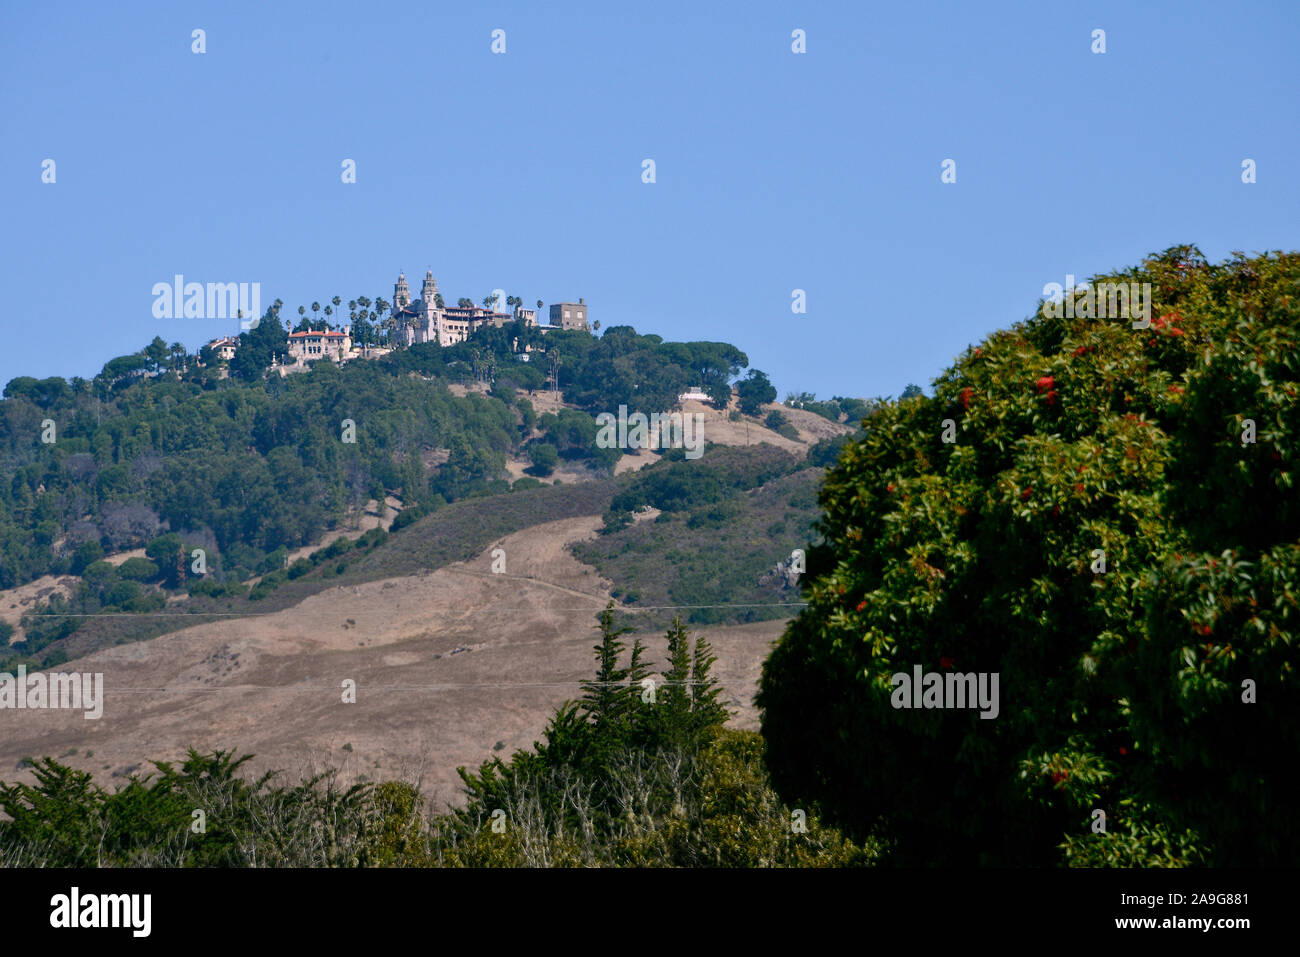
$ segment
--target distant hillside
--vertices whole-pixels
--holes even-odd
[[[739,623],[785,617],[793,613],[801,597],[794,576],[783,575],[776,567],[789,561],[793,550],[806,549],[817,513],[816,490],[823,470],[806,468],[806,461],[768,445],[716,449],[699,461],[669,460],[635,474],[617,494],[606,517],[605,533],[596,540],[575,546],[574,554],[616,584],[612,594],[630,607],[646,607],[659,612],[650,617],[657,627],[669,622],[677,610],[657,610],[682,605],[681,616],[693,623]]]
[[[654,463],[660,453],[599,447],[595,414],[601,411],[668,411],[682,392],[703,386],[723,407],[690,401],[684,407],[705,417],[710,443],[772,443],[791,460],[826,464],[852,428],[806,411],[772,406],[775,394],[762,373],[751,371],[732,396],[730,384],[749,361],[737,348],[723,343],[670,343],[617,326],[598,339],[584,332],[551,332],[524,363],[514,351],[526,329],[487,328],[457,347],[416,346],[376,360],[338,366],[324,361],[299,376],[218,379],[182,353],[145,349],[129,363],[114,359],[95,380],[13,379],[0,403],[0,588],[9,620],[0,620],[0,664],[50,665],[109,643],[152,637],[194,621],[181,615],[235,615],[282,608],[326,585],[436,567],[476,552],[494,537],[557,518],[602,514],[627,480],[609,486],[608,476]],[[368,503],[399,502],[392,542],[382,529],[352,531]],[[752,536],[761,513],[738,499],[723,510]],[[540,384],[539,362],[558,367],[560,392],[519,391]],[[632,566],[609,559],[608,575],[626,591],[637,592]],[[774,558],[753,554],[741,576],[747,592]],[[11,590],[40,578],[43,602]],[[439,528],[434,546],[402,531]],[[686,516],[692,539],[708,519]],[[661,593],[669,578],[655,574],[649,593]],[[342,532],[349,540],[314,548]],[[802,513],[790,528],[806,528]]]

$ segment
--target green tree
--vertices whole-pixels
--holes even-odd
[[[610,754],[628,744],[641,694],[641,683],[650,673],[644,659],[644,647],[639,638],[634,640],[629,663],[621,668],[619,664],[625,645],[620,636],[632,630],[626,627],[615,627],[613,601],[601,612],[599,622],[600,641],[593,648],[597,661],[596,678],[580,683],[583,693],[580,704],[594,725],[597,760],[607,759]]]
[[[529,447],[530,458],[533,464],[532,471],[536,474],[544,477],[551,475],[554,471],[559,459],[558,453],[555,446],[549,443],[537,443]]]
[[[933,395],[882,405],[829,471],[820,498],[824,513],[802,583],[808,603],[765,662],[758,701],[774,784],[786,800],[816,801],[853,834],[889,834],[894,862],[931,865],[1280,864],[1300,855],[1300,824],[1288,809],[1285,756],[1300,752],[1300,701],[1288,692],[1300,611],[1300,513],[1291,483],[1300,433],[1300,255],[1276,254],[1210,265],[1191,247],[1175,247],[1133,269],[1092,282],[1151,284],[1150,325],[1134,330],[1130,315],[1097,316],[1082,298],[1073,319],[1042,306],[1032,319],[990,336],[937,379]],[[997,717],[988,708],[910,708],[901,680],[919,667],[925,674],[999,676]],[[1094,808],[1108,811],[1107,834],[1089,829]],[[1252,443],[1245,418],[1261,423]]]
[[[151,540],[144,549],[149,559],[161,572],[163,584],[168,588],[178,588],[183,585],[186,573],[186,554],[181,536],[175,533],[169,533]]]
[[[743,414],[757,416],[761,411],[761,405],[775,401],[777,393],[765,373],[752,368],[746,378],[739,381],[736,385],[740,410]]]

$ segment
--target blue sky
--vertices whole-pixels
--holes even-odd
[[[1299,248],[1300,3],[1113,3],[492,3],[53,3],[0,7],[0,275],[7,298],[0,384],[18,375],[92,375],[111,357],[136,350],[156,335],[196,348],[235,322],[153,318],[155,281],[261,282],[262,304],[390,295],[399,268],[415,288],[429,267],[448,300],[503,288],[529,302],[585,298],[594,319],[676,339],[733,341],[785,392],[895,396],[910,381],[928,384],[968,344],[1029,314],[1046,283],[1132,264],[1148,253],[1189,241],[1217,260],[1232,252]],[[791,314],[791,291],[807,290],[807,314]],[[1258,183],[1241,183],[1242,159],[1256,160]],[[340,182],[342,160],[356,160],[357,183]],[[806,30],[807,54],[791,53],[793,29]],[[642,159],[655,159],[657,183],[641,183]],[[940,183],[941,164],[956,159],[957,183]],[[492,30],[506,30],[506,54],[491,53]],[[206,30],[206,54],[191,53],[193,29]],[[1106,54],[1091,53],[1093,29],[1106,30]],[[57,182],[41,183],[41,162],[55,159]]]

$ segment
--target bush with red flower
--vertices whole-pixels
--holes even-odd
[[[1178,247],[1107,280],[1153,284],[1151,327],[1134,330],[1129,320],[1035,317],[990,337],[936,380],[932,397],[879,408],[862,439],[847,444],[821,490],[821,544],[808,550],[807,608],[792,622],[764,665],[759,701],[770,769],[783,797],[817,805],[852,833],[888,837],[898,864],[1094,865],[1293,864],[1300,856],[1300,816],[1294,815],[1290,767],[1300,755],[1300,653],[1300,499],[1293,484],[1300,426],[1300,254],[1273,254],[1210,265],[1191,247]],[[890,677],[897,672],[941,670],[956,655],[963,671],[999,673],[1000,715],[985,721],[974,710],[894,709]],[[1096,807],[1108,813],[1105,835],[1089,827]],[[944,419],[957,422],[957,442],[942,441]]]

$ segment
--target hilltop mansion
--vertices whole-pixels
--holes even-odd
[[[590,331],[585,301],[557,303],[550,306],[550,325],[539,325],[536,310],[517,305],[511,314],[480,306],[445,306],[439,294],[436,281],[430,269],[424,278],[420,298],[412,300],[407,280],[400,271],[395,285],[389,317],[392,321],[392,346],[401,347],[430,343],[446,346],[466,341],[474,331],[488,324],[500,327],[512,321],[522,321],[542,332],[554,329]],[[328,359],[340,364],[352,358],[379,356],[388,353],[389,348],[361,348],[354,343],[350,326],[345,324],[340,330],[294,332],[288,335],[288,362],[282,366],[274,363],[280,374],[304,369],[315,360]],[[230,361],[239,343],[238,337],[223,337],[207,343],[222,361]]]
[[[423,282],[420,299],[412,300],[404,273],[400,273],[394,287],[391,315],[395,322],[398,343],[406,346],[435,342],[445,346],[465,341],[476,330],[486,324],[502,326],[509,322],[520,320],[531,326],[538,326],[535,310],[516,305],[513,313],[504,313],[478,306],[446,306],[442,304],[435,279],[429,269]],[[551,328],[589,330],[585,304],[581,298],[577,304],[569,303],[553,304],[550,309]]]

